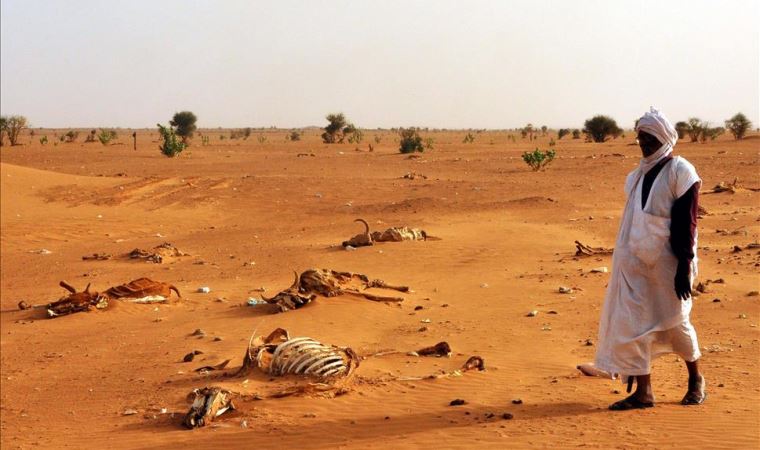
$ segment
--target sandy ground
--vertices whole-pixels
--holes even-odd
[[[323,145],[313,130],[299,142],[285,142],[285,131],[266,131],[267,141],[221,139],[215,129],[209,146],[196,143],[176,160],[159,155],[156,131],[139,133],[137,152],[124,131],[118,145],[73,143],[53,145],[52,129],[22,138],[26,145],[0,149],[2,189],[1,440],[2,448],[430,448],[581,447],[602,448],[757,448],[760,444],[760,297],[747,294],[759,289],[758,250],[732,251],[759,240],[760,193],[750,190],[701,196],[708,213],[700,222],[701,281],[723,279],[696,299],[692,318],[699,335],[710,398],[702,407],[680,406],[686,383],[686,370],[674,355],[661,358],[654,365],[653,380],[658,403],[655,409],[622,413],[607,412],[607,405],[625,395],[620,382],[579,376],[575,364],[593,359],[599,312],[609,274],[589,273],[590,268],[611,265],[611,257],[574,259],[574,240],[597,246],[613,246],[623,204],[623,177],[637,164],[639,151],[630,137],[598,145],[565,138],[557,143],[559,157],[545,172],[531,173],[519,157],[524,150],[547,146],[549,139],[508,141],[506,132],[477,133],[475,144],[462,144],[462,132],[431,133],[436,148],[414,160],[398,154],[395,134],[366,131],[368,144]],[[239,367],[252,331],[265,334],[277,327],[352,349],[363,355],[393,349],[403,353],[363,360],[347,394],[332,399],[315,396],[252,400],[303,381],[297,379],[271,380],[264,375],[226,376]],[[290,285],[293,271],[314,267],[360,272],[414,289],[399,306],[346,297],[322,298],[306,308],[282,314],[243,305],[262,286],[269,295]],[[184,297],[164,305],[116,304],[108,309],[47,320],[41,310],[18,311],[18,301],[43,304],[63,296],[59,280],[100,290],[141,277],[172,282]],[[737,142],[726,136],[706,144],[679,143],[676,151],[694,163],[708,188],[736,177],[748,187],[759,188],[759,135]],[[220,385],[242,394],[236,410],[203,429],[189,431],[180,426],[192,388]],[[376,229],[397,225],[421,227],[441,240],[383,244],[346,252],[337,245],[360,230],[356,218],[363,217]],[[158,265],[121,258],[135,247],[148,248],[167,241],[189,254]],[[396,378],[457,369],[471,355],[482,355],[489,370],[440,380],[400,381]],[[445,340],[454,350],[452,358],[417,358],[404,353]],[[200,375],[192,369],[230,358],[230,370]],[[109,261],[82,261],[82,256],[102,251],[116,256]],[[190,363],[182,363],[183,355],[195,349],[205,352]],[[401,179],[408,172],[423,173],[428,179]],[[577,288],[574,294],[558,294],[559,285]],[[36,142],[41,134],[52,135],[46,147]],[[189,336],[197,327],[207,332],[204,338]],[[457,397],[467,401],[463,406],[448,406]],[[201,285],[212,288],[209,294],[195,292]]]

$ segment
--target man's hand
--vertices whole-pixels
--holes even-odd
[[[690,269],[690,261],[679,261],[674,281],[676,296],[681,300],[688,300],[691,296]]]

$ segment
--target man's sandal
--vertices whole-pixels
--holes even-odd
[[[705,377],[701,377],[700,389],[699,393],[687,392],[681,402],[682,405],[700,405],[705,401],[707,397],[707,393],[705,392],[706,382],[704,378]]]
[[[622,400],[618,401],[614,403],[609,406],[609,410],[618,411],[622,411],[636,409],[641,409],[650,408],[654,406],[654,402],[643,402],[639,400],[633,395],[632,395]]]

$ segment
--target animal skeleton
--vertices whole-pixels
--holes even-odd
[[[146,261],[159,264],[163,262],[164,258],[171,257],[185,256],[187,255],[168,242],[165,242],[149,250],[145,250],[137,248],[133,249],[127,256],[131,259],[142,259]]]
[[[277,305],[281,312],[297,309],[309,303],[319,295],[330,297],[347,294],[361,296],[368,300],[388,302],[402,302],[404,298],[379,296],[364,292],[364,289],[373,288],[380,288],[396,290],[402,292],[408,292],[410,287],[390,285],[379,279],[370,280],[366,275],[348,272],[340,272],[328,269],[310,269],[305,271],[300,276],[294,271],[295,278],[293,283],[290,287],[271,298],[261,297],[268,303]],[[359,281],[360,288],[353,287],[350,283]]]
[[[369,224],[364,220],[359,218],[354,220],[354,222],[362,223],[365,227],[365,231],[342,243],[342,246],[346,247],[350,246],[353,247],[370,246],[377,242],[399,242],[407,240],[428,240],[428,235],[424,230],[406,227],[391,227],[382,232],[378,231],[370,232]]]
[[[154,281],[147,278],[141,278],[122,285],[112,287],[102,293],[96,292],[90,292],[90,284],[81,292],[77,292],[75,288],[65,281],[61,281],[59,285],[70,292],[69,295],[49,304],[32,306],[24,302],[19,302],[19,309],[26,309],[44,307],[51,318],[94,309],[104,309],[108,307],[109,300],[124,300],[137,303],[145,303],[164,302],[170,296],[172,289],[180,298],[181,295],[177,288],[170,284]]]
[[[309,337],[300,337],[290,338],[286,329],[277,328],[265,338],[261,336],[251,337],[244,359],[243,365],[238,373],[244,372],[254,365],[264,372],[274,376],[280,376],[288,374],[309,376],[324,381],[347,377],[359,366],[360,358],[352,349],[323,344]]]
[[[591,247],[580,242],[576,240],[575,243],[576,247],[576,251],[575,256],[579,257],[588,256],[605,255],[613,253],[613,249],[601,247]]]

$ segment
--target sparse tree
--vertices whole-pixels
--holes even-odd
[[[197,129],[196,123],[197,121],[195,114],[189,111],[182,111],[174,114],[170,124],[174,129],[174,133],[181,138],[183,143],[187,145],[188,140],[192,138],[193,134]]]
[[[570,133],[570,131],[571,130],[562,128],[558,130],[558,140],[561,140],[562,138]]]
[[[709,127],[709,124],[702,122],[699,118],[693,117],[688,119],[687,123],[688,127],[686,130],[691,142],[698,142],[699,138],[703,134],[705,129]]]
[[[339,143],[343,141],[344,137],[344,130],[347,125],[347,121],[343,113],[336,113],[334,114],[329,114],[325,117],[329,124],[324,128],[325,132],[321,135],[324,143]]]
[[[533,135],[535,130],[532,124],[528,123],[521,131],[521,132],[523,138],[527,136],[531,142],[533,139]]]
[[[168,157],[174,157],[180,154],[187,146],[186,144],[177,138],[177,135],[173,126],[165,127],[160,124],[157,124],[161,138],[161,144],[159,148],[164,155]]]
[[[677,132],[679,140],[680,139],[684,139],[684,138],[688,132],[689,128],[689,124],[688,123],[683,121],[680,121],[675,124],[675,128]]]
[[[581,136],[581,131],[578,129],[574,129],[572,132],[572,138],[575,139],[579,139]]]
[[[14,115],[5,118],[4,128],[9,140],[11,146],[17,145],[19,136],[22,130],[27,127],[27,121],[26,117],[18,115]]]
[[[583,132],[592,140],[597,143],[605,141],[609,136],[616,137],[618,136],[623,132],[617,125],[614,119],[604,115],[598,115],[585,121]]]
[[[6,116],[0,116],[0,146],[4,146],[4,135],[6,134],[7,130],[7,124],[8,120]]]
[[[292,130],[287,136],[290,141],[300,141],[301,139],[301,135],[300,131],[296,130]]]
[[[548,127],[546,125],[542,125],[544,126],[541,126],[541,131],[543,136],[545,136],[547,133]]]
[[[752,124],[743,113],[738,113],[730,119],[725,122],[726,128],[730,130],[734,137],[734,138],[738,140],[743,139],[746,133],[751,127]]]

